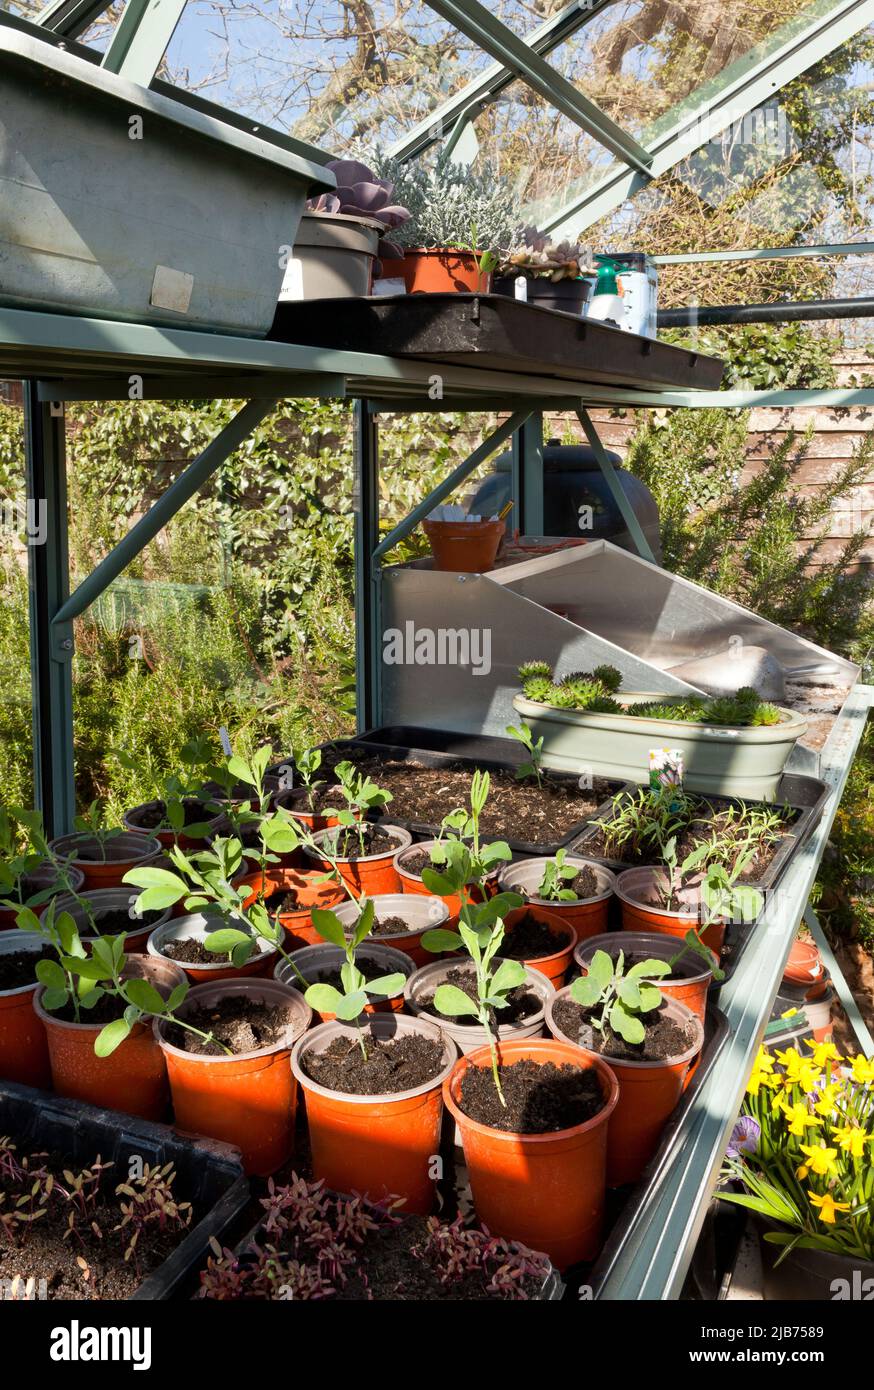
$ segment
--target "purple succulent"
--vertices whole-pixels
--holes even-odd
[[[387,228],[395,228],[408,221],[411,215],[407,209],[391,201],[395,186],[391,181],[379,178],[363,162],[347,159],[328,162],[327,168],[336,176],[337,190],[322,194],[306,203],[309,211],[329,214],[371,218],[382,223]],[[404,254],[403,250],[390,240],[382,238],[379,244],[380,259],[401,259]]]
[[[735,1124],[726,1151],[726,1156],[731,1159],[736,1159],[745,1154],[751,1154],[756,1152],[761,1132],[761,1128],[758,1122],[752,1116],[741,1116]]]

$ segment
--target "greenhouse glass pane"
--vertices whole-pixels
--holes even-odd
[[[33,805],[32,760],[32,703],[30,677],[28,587],[28,546],[40,542],[40,516],[38,507],[28,508],[25,499],[24,417],[21,382],[0,380],[0,806]]]

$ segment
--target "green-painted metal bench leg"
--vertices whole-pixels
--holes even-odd
[[[822,956],[842,1006],[849,1019],[862,1050],[868,1059],[874,1058],[874,1040],[862,1017],[859,1009],[813,908],[808,904],[804,913],[804,920]]]
[[[657,563],[640,523],[621,485],[612,462],[609,458],[593,422],[585,408],[580,408],[577,413],[591,447],[595,454],[602,473],[640,556],[653,564]]]

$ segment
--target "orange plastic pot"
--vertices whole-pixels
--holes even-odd
[[[126,910],[131,929],[125,933],[125,951],[128,956],[145,952],[148,939],[152,931],[171,917],[169,909],[149,924],[141,926],[141,919],[133,915],[133,907],[140,895],[140,890],[126,886],[121,888],[103,889],[83,889],[79,895],[63,894],[55,899],[55,913],[68,912],[76,923],[83,945],[90,951],[89,941],[92,937],[92,919],[99,934],[105,934],[100,921],[100,912],[107,910]]]
[[[415,1034],[441,1041],[445,1062],[437,1076],[423,1085],[400,1093],[363,1096],[335,1092],[314,1082],[307,1074],[306,1061],[341,1036],[358,1037],[355,1028],[338,1021],[323,1023],[301,1038],[292,1052],[291,1069],[305,1093],[314,1178],[324,1180],[327,1187],[343,1192],[356,1191],[378,1201],[394,1193],[405,1199],[403,1211],[424,1214],[433,1210],[437,1192],[432,1160],[439,1152],[443,1108],[442,1089],[458,1057],[454,1043],[439,1028],[423,1020],[401,1014],[373,1015],[367,1023],[364,1035],[384,1040]]]
[[[166,1039],[171,1026],[162,1020],[154,1021],[154,1036],[166,1060],[176,1125],[181,1130],[232,1144],[240,1150],[246,1173],[265,1177],[286,1162],[293,1152],[298,1086],[288,1062],[294,1042],[310,1025],[312,1013],[299,991],[271,980],[240,979],[202,985],[192,989],[178,1013],[183,1018],[194,1007],[213,1004],[232,995],[292,1006],[291,1020],[285,1039],[273,1047],[232,1056],[202,1056],[179,1049]]]
[[[611,1120],[608,1143],[607,1182],[611,1188],[637,1182],[656,1151],[665,1124],[681,1097],[689,1070],[702,1048],[704,1033],[702,1021],[677,999],[665,998],[659,1008],[679,1024],[687,1023],[692,1029],[694,1041],[682,1054],[658,1062],[636,1061],[606,1057],[601,1059],[613,1071],[619,1084],[619,1100]],[[559,1001],[569,995],[569,985],[557,993],[547,1004],[546,1022],[552,1036],[572,1044],[555,1023],[554,1010]]]
[[[544,908],[573,927],[578,942],[607,931],[610,900],[615,890],[615,874],[604,866],[575,855],[568,855],[565,862],[582,868],[589,867],[597,879],[598,892],[590,898],[571,901],[556,901],[537,897],[537,889],[542,881],[545,867],[551,861],[552,856],[535,857],[514,862],[501,871],[499,882],[500,891],[520,893],[533,906]]]
[[[406,248],[400,268],[407,293],[489,293],[491,285],[491,274],[480,272],[479,258],[471,252],[452,248],[439,248]]]
[[[173,941],[192,939],[202,942],[206,936],[218,930],[224,924],[201,913],[194,913],[178,918],[173,918],[154,929],[147,939],[147,953],[150,958],[170,961],[195,985],[242,978],[271,976],[278,954],[277,950],[262,941],[256,943],[256,948],[243,965],[233,965],[226,955],[217,955],[213,962],[195,963],[171,960],[165,953],[166,946]],[[252,934],[247,921],[230,919],[226,924]]]
[[[529,904],[523,907],[509,911],[504,920],[506,931],[511,932],[514,925],[529,915],[549,928],[557,942],[557,949],[546,957],[527,959],[523,962],[525,966],[547,977],[557,989],[561,987],[572,960],[577,936],[572,926],[557,915],[535,904]]]
[[[156,837],[130,831],[123,831],[105,842],[102,848],[94,838],[84,833],[74,833],[52,840],[50,847],[59,858],[72,860],[75,867],[83,873],[85,889],[101,889],[121,887],[126,872],[150,863],[162,854],[162,846]]]
[[[639,933],[623,932],[605,934],[579,944],[574,952],[574,958],[582,973],[587,973],[589,963],[597,950],[605,950],[613,959],[620,948],[627,955],[670,962],[681,948],[676,937],[663,933]],[[658,978],[656,982],[662,993],[684,1004],[703,1021],[705,1017],[709,987],[713,979],[713,972],[699,956],[690,952],[674,965],[672,976]],[[712,953],[713,965],[718,966],[718,958]]]
[[[274,969],[274,979],[303,991],[302,975],[308,985],[320,982],[333,971],[339,970],[346,960],[345,953],[338,947],[321,941],[316,945],[306,946],[292,953],[288,959],[280,959]],[[390,946],[371,940],[361,947],[358,954],[358,967],[367,978],[398,973],[406,980],[414,973],[415,964],[411,958]],[[370,1015],[400,1012],[404,1005],[403,984],[397,995],[383,998],[374,997],[365,1007],[363,1013]],[[333,1012],[315,1010],[321,1022],[333,1021],[336,1016]]]
[[[253,890],[244,902],[244,908],[248,908],[263,893],[269,912],[271,896],[293,891],[301,904],[299,909],[277,914],[285,932],[285,950],[292,952],[305,946],[317,944],[322,941],[312,923],[311,912],[313,907],[331,909],[347,901],[347,895],[335,880],[326,881],[323,873],[316,871],[309,872],[272,866],[263,875],[259,872],[246,875],[236,886]]]
[[[396,853],[393,862],[402,893],[430,897],[434,896],[425,885],[421,874],[415,874],[404,867],[405,858],[420,851],[430,851],[438,842],[434,840],[426,840],[405,846]],[[461,912],[462,900],[458,894],[436,895],[446,907],[451,918],[456,919]],[[491,897],[491,890],[497,885],[498,871],[494,870],[485,878],[485,892]],[[473,901],[482,901],[482,895],[478,887],[473,890],[471,897]],[[422,963],[433,958],[426,953]]]
[[[204,805],[201,823],[205,825],[206,830],[203,836],[193,837],[182,831],[178,833],[171,829],[155,829],[142,825],[142,818],[152,811],[159,811],[163,816],[165,805],[163,801],[153,800],[123,812],[122,822],[126,830],[156,838],[164,849],[177,845],[183,849],[201,849],[206,847],[206,842],[210,834],[216,832],[223,819],[223,814],[212,812]]]
[[[501,1131],[472,1120],[460,1107],[461,1084],[469,1066],[491,1067],[490,1051],[487,1046],[461,1058],[444,1084],[444,1100],[460,1131],[477,1217],[493,1233],[547,1254],[560,1271],[579,1261],[594,1259],[600,1250],[604,1216],[608,1136],[619,1099],[617,1079],[602,1059],[563,1040],[531,1039],[497,1044],[501,1065],[527,1060],[595,1070],[605,1104],[596,1116],[582,1124],[552,1133],[524,1135]]]
[[[394,863],[397,851],[393,849],[385,853],[370,855],[354,860],[342,858],[337,858],[337,866],[341,877],[357,898],[364,894],[370,897],[400,891],[400,882]],[[382,828],[401,842],[401,848],[409,846],[413,840],[411,834],[400,827],[380,823]],[[330,873],[334,870],[329,860],[321,858],[317,852],[307,848],[306,852],[309,859],[318,865],[323,873]],[[335,835],[336,831],[322,831],[314,837],[317,845],[327,836]]]
[[[34,982],[15,989],[0,991],[0,1075],[3,1079],[43,1089],[51,1086],[51,1069],[44,1023],[34,1010],[34,998],[38,985],[34,976]],[[43,940],[35,933],[25,933],[17,930],[0,936],[0,955],[12,955],[24,952],[33,955],[35,965],[43,948]]]
[[[84,885],[84,875],[77,869],[69,865],[65,867],[63,879],[57,870],[50,864],[44,864],[21,877],[17,885],[23,906],[28,904],[30,900],[49,888],[56,889],[55,897],[67,891],[77,893]],[[0,908],[0,934],[7,930],[18,930],[16,923],[19,909]],[[44,909],[42,904],[33,909],[39,916]],[[10,894],[10,898],[15,898],[16,894]]]
[[[397,916],[401,917],[412,927],[409,931],[379,938],[380,944],[388,945],[410,957],[415,966],[422,966],[433,960],[433,955],[425,950],[421,943],[425,932],[439,926],[448,925],[449,910],[444,900],[438,897],[403,893],[381,895],[373,899],[376,920]],[[359,906],[349,902],[334,910],[348,935],[359,918]]]
[[[158,1121],[165,1118],[169,1097],[166,1066],[149,1024],[140,1021],[110,1056],[101,1058],[94,1053],[94,1044],[104,1025],[69,1022],[59,1019],[41,1007],[44,990],[40,986],[34,998],[34,1008],[46,1031],[53,1087],[59,1095]],[[146,979],[166,998],[185,978],[170,961],[156,961],[143,957],[132,957],[123,970],[124,978],[137,977]]]
[[[505,523],[498,520],[487,520],[462,522],[434,521],[424,520],[422,526],[430,545],[436,570],[469,573],[480,573],[493,570],[501,541],[505,533]]]
[[[276,808],[284,810],[293,818],[314,833],[340,825],[337,814],[329,811],[317,814],[306,809],[306,790],[301,787],[284,789],[275,795],[274,802]]]
[[[623,930],[650,933],[665,933],[683,939],[691,927],[698,928],[700,900],[697,890],[687,889],[681,890],[680,898],[685,898],[684,908],[679,911],[669,911],[658,906],[658,892],[657,883],[662,871],[656,868],[642,867],[623,871],[617,876],[615,892],[621,903]],[[702,942],[717,954],[721,953],[725,932],[725,921],[716,921],[700,932]]]
[[[828,979],[819,950],[813,941],[797,939],[792,944],[783,977],[784,983],[797,989],[804,988],[808,999],[817,999],[823,995],[827,987]]]

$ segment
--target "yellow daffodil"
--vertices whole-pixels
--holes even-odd
[[[843,1126],[833,1128],[831,1137],[838,1143],[841,1149],[855,1159],[863,1158],[865,1149],[865,1144],[874,1142],[874,1136],[869,1136],[856,1124],[847,1124]]]
[[[852,1071],[852,1076],[854,1081],[861,1084],[866,1085],[874,1083],[874,1059],[868,1060],[860,1054],[853,1058]]]
[[[762,1085],[768,1086],[770,1081],[769,1075],[763,1071],[755,1070],[750,1076],[747,1083],[746,1092],[750,1097],[758,1097]]]
[[[816,1113],[827,1118],[835,1111],[837,1098],[841,1090],[841,1085],[837,1083],[830,1083],[821,1089],[818,1099],[814,1106]]]
[[[804,1180],[810,1171],[819,1176],[827,1176],[835,1172],[835,1159],[837,1155],[837,1149],[820,1146],[807,1146],[801,1143],[800,1148],[807,1157],[807,1162],[800,1165],[797,1171],[797,1176]]]
[[[816,1066],[823,1068],[830,1062],[842,1062],[842,1057],[835,1046],[831,1041],[825,1041],[807,1040],[813,1052],[813,1060]]]
[[[824,1120],[811,1114],[805,1104],[797,1102],[792,1105],[784,1104],[782,1108],[786,1118],[789,1132],[795,1136],[804,1137],[806,1127],[820,1127]]]
[[[835,1212],[845,1212],[850,1210],[850,1203],[836,1203],[829,1193],[820,1196],[812,1192],[808,1192],[809,1201],[818,1211],[819,1220],[826,1224],[835,1224]]]
[[[774,1059],[768,1051],[760,1045],[754,1064],[754,1070],[769,1073],[773,1072],[774,1066]]]
[[[776,1055],[777,1060],[787,1073],[796,1075],[802,1061],[801,1057],[796,1048],[789,1048],[783,1051],[777,1050]]]

